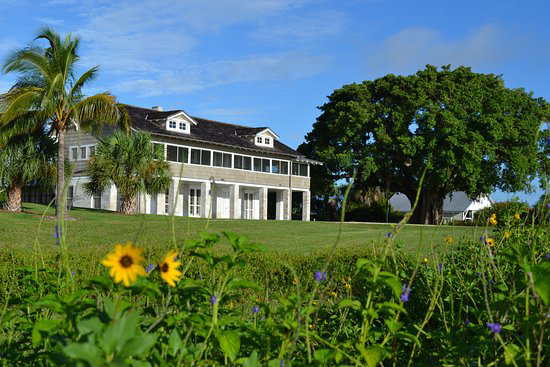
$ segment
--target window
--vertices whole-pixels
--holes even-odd
[[[169,128],[172,129],[176,129],[176,121],[170,120],[169,123]]]
[[[280,164],[281,162],[277,160],[272,160],[272,173],[276,173],[276,174],[280,173]]]
[[[188,163],[188,159],[189,149],[185,147],[178,147],[178,162],[183,163]]]
[[[201,151],[198,149],[191,149],[191,163],[196,164],[200,164],[201,158]]]
[[[254,158],[254,171],[261,172],[262,170],[262,160],[259,158]]]
[[[186,127],[186,123],[184,122],[180,122],[179,125],[179,129],[185,131],[187,126]]]
[[[248,170],[252,170],[252,158],[250,157],[244,156],[243,159],[243,169]]]
[[[308,166],[307,164],[293,163],[292,166],[292,175],[298,176],[302,176],[307,177],[308,175]]]
[[[73,160],[77,160],[78,158],[78,148],[74,147],[72,148],[71,149],[71,159]]]
[[[68,208],[71,208],[72,206],[74,195],[74,185],[73,187],[72,185],[68,187],[66,204]]]
[[[232,166],[232,158],[231,154],[225,153],[223,155],[223,167],[227,168],[231,168]]]
[[[265,136],[264,141],[265,145],[269,145],[271,144],[270,142],[270,138],[266,137]]]
[[[93,208],[97,209],[101,209],[101,193],[94,193],[93,198]]]
[[[223,164],[223,154],[219,152],[214,152],[213,155],[213,165],[219,167],[221,167]]]
[[[244,194],[243,207],[243,215],[244,219],[253,219],[254,207],[254,194],[245,192]]]
[[[93,146],[89,146],[89,156],[92,157],[90,156],[95,155],[95,151],[96,147],[94,144]]]
[[[169,214],[170,207],[169,202],[169,188],[165,193],[165,214]]]
[[[177,162],[178,160],[178,147],[171,145],[167,145],[167,159],[168,161]]]
[[[261,137],[257,137],[256,141],[257,141],[258,144],[263,144],[263,138]]]
[[[288,162],[282,161],[281,162],[280,169],[280,173],[283,174],[288,175]]]
[[[204,165],[209,166],[211,163],[211,152],[206,150],[202,150],[201,153],[201,164]]]
[[[87,159],[87,149],[86,147],[82,147],[80,148],[80,152],[81,154],[80,159],[84,160]]]
[[[237,155],[235,155],[234,158],[234,168],[237,169],[242,169],[243,167],[243,156]]]
[[[270,172],[270,160],[268,159],[262,159],[262,171],[268,173]]]

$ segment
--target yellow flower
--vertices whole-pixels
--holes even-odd
[[[429,261],[427,257],[424,257],[422,261],[424,264],[427,264]]]
[[[293,279],[293,285],[297,285],[298,283],[298,279],[299,278],[295,277]]]
[[[159,269],[162,279],[171,286],[175,287],[177,282],[180,280],[181,272],[177,269],[181,264],[182,262],[176,261],[177,251],[170,251],[165,257],[163,261],[159,265]]]
[[[345,283],[344,286],[345,289],[351,289],[351,284],[349,283]]]
[[[497,224],[496,215],[497,214],[493,213],[490,218],[489,221],[490,224],[495,225]]]
[[[331,295],[333,298],[337,298],[337,294],[334,290],[332,293],[331,291]]]
[[[234,308],[235,306],[234,302],[232,301],[231,300],[228,304],[228,307],[230,310]]]
[[[445,242],[448,244],[453,244],[453,240],[454,241],[452,236],[448,236],[445,238]]]
[[[514,217],[516,220],[520,220],[521,218],[521,217],[519,213],[515,213]]]
[[[504,238],[507,239],[510,237],[510,233],[507,231],[505,231],[504,234]]]
[[[493,238],[489,237],[488,239],[487,237],[487,244],[490,246],[494,246],[495,242]]]
[[[142,265],[144,259],[142,255],[143,250],[142,248],[134,247],[130,242],[124,246],[119,244],[115,245],[115,251],[108,254],[102,262],[103,266],[110,267],[109,275],[114,278],[115,283],[123,282],[126,287],[130,286],[131,283],[135,283],[137,279],[137,275],[145,276],[146,274],[145,270]]]

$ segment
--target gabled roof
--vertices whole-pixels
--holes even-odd
[[[456,191],[447,195],[444,200],[443,205],[443,212],[463,212],[467,210],[471,203],[475,201],[475,200],[469,198],[465,192],[461,191]],[[411,210],[411,204],[408,198],[404,194],[400,193],[396,193],[390,198],[389,202],[393,209],[394,210],[400,212],[407,212]],[[490,202],[492,200],[489,198]]]
[[[165,129],[166,119],[180,112],[186,112],[182,110],[160,111],[128,105],[123,105],[125,106],[132,121],[132,128],[149,132],[154,135],[171,137],[187,141],[202,142],[258,152],[285,155],[293,158],[303,160],[307,158],[304,155],[291,148],[277,140],[274,141],[273,147],[269,147],[257,146],[243,136],[248,135],[253,131],[259,132],[265,130],[267,127],[250,127],[211,120],[193,116],[190,116],[197,124],[191,128],[190,133],[180,133]]]

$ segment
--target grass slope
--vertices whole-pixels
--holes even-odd
[[[228,231],[249,235],[251,240],[265,244],[270,251],[305,254],[319,252],[330,249],[336,238],[340,223],[328,222],[225,220],[212,220],[208,223],[206,219],[174,217],[175,240],[178,244],[189,238],[193,238],[207,227],[209,231],[217,233]],[[159,215],[125,215],[103,211],[84,209],[72,209],[69,215],[77,220],[67,222],[67,242],[70,247],[89,250],[96,248],[100,251],[110,249],[114,243],[125,243],[129,241],[146,246],[169,246],[171,241],[171,217]],[[0,211],[0,252],[8,250],[30,250],[39,245],[40,251],[55,250],[54,228],[55,222],[51,220],[41,220],[46,207],[42,205],[24,203],[24,213],[11,213]],[[449,235],[456,239],[463,238],[479,238],[482,228],[450,226],[428,226],[406,225],[400,232],[397,240],[405,251],[415,252],[421,242],[424,248],[421,252],[427,252],[429,246],[443,246],[444,238]],[[344,223],[339,247],[371,246],[384,240],[391,226],[387,224]],[[54,215],[53,209],[49,208],[45,215]]]

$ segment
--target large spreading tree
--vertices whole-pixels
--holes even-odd
[[[152,194],[166,192],[172,182],[168,164],[162,157],[163,152],[154,152],[150,134],[143,132],[138,132],[134,134],[128,134],[118,131],[100,140],[96,148],[95,155],[91,157],[88,167],[88,174],[91,180],[85,184],[85,189],[90,195],[103,192],[108,185],[114,184],[119,192],[121,200],[121,212],[127,214],[135,213],[139,194],[144,192]]]
[[[57,138],[57,160],[58,164],[56,202],[56,212],[59,219],[63,211],[65,187],[65,134],[68,128],[74,126],[85,131],[99,132],[105,124],[117,124],[124,129],[128,128],[129,121],[126,111],[118,105],[109,93],[101,93],[86,97],[82,90],[98,77],[98,67],[93,67],[78,76],[79,53],[79,38],[69,34],[64,38],[49,27],[39,30],[36,40],[46,40],[46,48],[35,44],[16,51],[9,55],[2,66],[4,73],[18,73],[18,79],[15,85],[1,98],[2,112],[0,119],[0,147],[12,136],[24,134],[44,128]]]
[[[314,159],[322,161],[324,166],[315,167],[316,182],[312,189],[318,196],[329,195],[336,180],[349,179],[356,170],[357,176],[354,185],[359,191],[378,186],[387,196],[400,191],[414,204],[419,189],[419,201],[412,220],[421,223],[439,223],[442,218],[443,201],[447,194],[457,190],[466,192],[471,198],[490,193],[496,188],[506,191],[528,190],[539,166],[540,144],[546,133],[541,134],[541,123],[548,121],[549,109],[546,101],[520,89],[508,89],[500,75],[473,73],[469,67],[459,67],[453,70],[448,66],[439,69],[429,65],[424,69],[411,76],[387,75],[378,79],[357,84],[346,85],[331,94],[327,103],[319,108],[322,112],[299,150]],[[420,189],[420,177],[426,168],[425,180]]]

